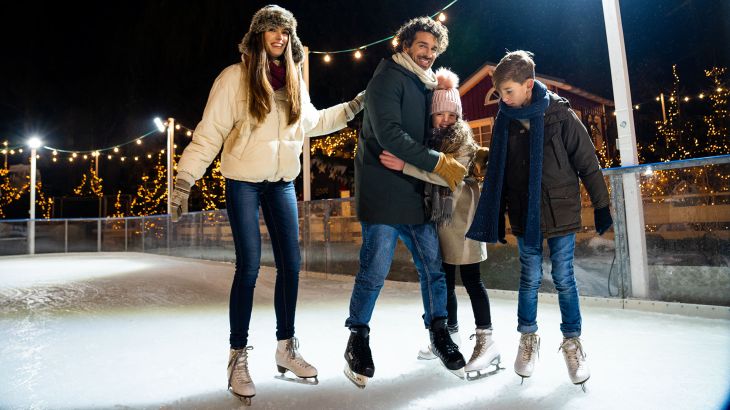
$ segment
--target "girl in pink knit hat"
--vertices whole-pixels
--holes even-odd
[[[460,344],[457,315],[457,299],[455,293],[455,273],[458,265],[463,283],[469,295],[475,319],[476,331],[470,338],[477,337],[473,353],[464,369],[469,379],[487,375],[480,372],[494,365],[498,370],[501,359],[497,347],[492,338],[492,328],[489,299],[480,275],[479,264],[487,258],[486,244],[465,238],[465,234],[472,221],[479,200],[480,190],[479,182],[483,177],[489,150],[475,143],[471,129],[463,118],[461,101],[458,89],[459,76],[445,68],[441,68],[436,71],[438,86],[433,93],[431,109],[432,133],[428,144],[431,149],[451,155],[470,171],[467,177],[457,185],[453,193],[442,177],[407,164],[386,150],[379,158],[386,167],[425,181],[425,198],[431,221],[438,224],[439,239],[447,285],[447,305],[449,330],[455,343]],[[429,344],[418,352],[419,359],[435,359]]]

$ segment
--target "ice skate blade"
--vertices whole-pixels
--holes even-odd
[[[285,375],[285,373],[282,373],[273,377],[277,379],[299,384],[310,385],[318,385],[318,380],[317,376],[309,377],[290,377]]]
[[[590,377],[579,383],[574,383],[575,385],[579,385],[584,393],[586,393],[586,383],[589,379]]]
[[[505,370],[506,368],[500,366],[500,362],[496,361],[491,363],[487,368],[473,371],[466,372],[466,379],[469,381],[473,381],[481,379],[486,378],[493,375],[498,373],[501,370]],[[484,371],[492,366],[494,366],[494,369],[490,371]]]
[[[453,370],[447,369],[447,370],[459,378],[463,380],[466,378],[466,374],[463,368],[463,367],[460,369]]]
[[[358,374],[352,371],[346,363],[344,370],[344,375],[356,386],[360,389],[364,389],[366,386],[369,378],[366,376]]]
[[[417,357],[418,360],[433,360],[437,358],[435,355],[427,356],[422,355],[419,353]]]
[[[246,396],[235,393],[232,389],[229,389],[230,393],[243,402],[245,406],[251,406],[251,400],[255,395],[250,396]]]

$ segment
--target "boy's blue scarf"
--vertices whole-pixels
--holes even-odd
[[[544,113],[549,104],[550,98],[546,86],[535,79],[532,95],[531,104],[523,108],[512,108],[500,101],[492,138],[487,174],[480,199],[472,225],[466,234],[467,238],[483,242],[494,243],[498,240],[498,226],[501,218],[500,211],[508,141],[508,126],[511,119],[519,120],[530,119],[530,158],[528,196],[528,210],[525,224],[524,241],[527,246],[538,246],[542,241],[540,205],[541,207],[541,185],[543,158],[544,120]]]

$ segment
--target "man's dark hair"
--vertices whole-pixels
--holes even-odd
[[[405,47],[410,47],[415,39],[416,32],[426,32],[434,35],[437,41],[438,51],[439,55],[447,49],[449,41],[448,36],[448,29],[443,24],[428,17],[418,17],[410,20],[400,27],[396,35],[398,43],[396,51],[403,52]]]

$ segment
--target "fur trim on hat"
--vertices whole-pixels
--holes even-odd
[[[437,89],[443,89],[458,88],[459,84],[459,77],[453,72],[447,68],[442,67],[438,69],[435,73],[438,83]]]
[[[243,54],[248,54],[250,49],[252,48],[253,36],[273,28],[284,27],[290,31],[289,41],[294,62],[298,64],[303,61],[304,53],[303,47],[296,33],[297,22],[291,12],[277,5],[269,5],[262,8],[255,13],[252,19],[249,30],[245,35],[239,45],[239,51]]]

